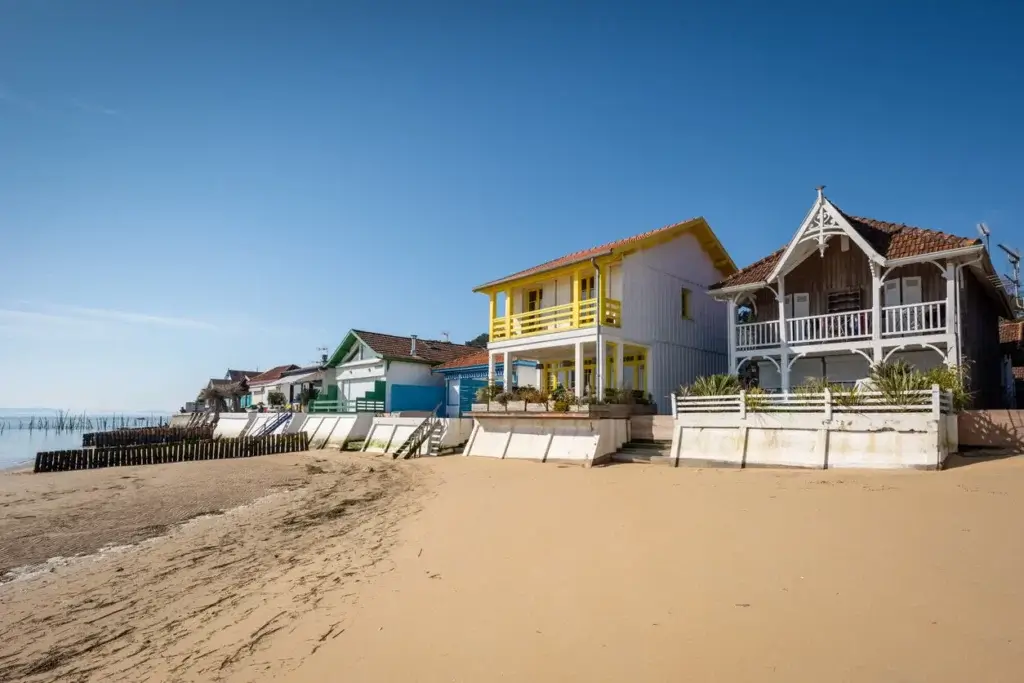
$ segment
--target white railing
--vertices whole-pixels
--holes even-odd
[[[736,348],[742,350],[747,349],[779,346],[779,325],[777,320],[771,321],[736,324]]]
[[[911,334],[926,334],[946,331],[946,301],[936,301],[923,303],[886,307],[882,309],[883,324],[882,329],[882,336],[887,337]]]
[[[695,396],[673,395],[676,416],[698,413],[739,413],[743,415],[749,412],[823,413],[829,420],[833,412],[932,412],[935,416],[952,411],[952,396],[947,392],[942,392],[938,385],[933,385],[931,389],[905,392],[898,396],[866,391],[807,393],[767,393],[742,391],[737,394],[710,396]]]
[[[871,336],[871,311],[856,311],[819,315],[787,319],[787,340],[789,344],[830,342],[862,338],[867,338]]]

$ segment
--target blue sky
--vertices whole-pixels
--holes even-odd
[[[745,264],[786,242],[824,182],[831,198],[848,212],[970,235],[985,220],[999,239],[1021,246],[1024,51],[1014,29],[1024,24],[1024,9],[1009,2],[604,3],[600,2],[247,2],[167,0],[0,0],[0,407],[43,406],[88,410],[176,408],[223,370],[308,362],[352,327],[462,341],[486,329],[487,303],[472,286],[556,256],[697,215],[705,216],[739,265]]]

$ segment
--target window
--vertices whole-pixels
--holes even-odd
[[[543,290],[540,289],[527,290],[527,304],[526,308],[527,312],[539,310],[542,306],[542,298]]]
[[[691,290],[687,288],[681,288],[681,317],[684,319],[692,319],[691,298]]]
[[[589,277],[584,277],[580,279],[580,300],[587,300],[595,298],[595,279],[593,275]]]
[[[857,311],[862,310],[862,298],[860,289],[851,289],[849,290],[837,291],[829,292],[827,296],[827,313],[837,313]]]
[[[788,319],[809,316],[809,293],[787,294],[784,298],[785,317]]]
[[[914,304],[918,304],[922,302],[922,285],[920,276],[914,276],[912,277],[905,277],[901,279],[902,289],[902,300],[904,305]]]

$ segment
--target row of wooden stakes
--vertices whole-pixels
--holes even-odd
[[[103,432],[87,433],[82,436],[82,448],[93,447],[127,446],[136,445],[174,443],[185,441],[195,441],[212,439],[214,427],[210,425],[197,427],[153,427],[129,428]]]
[[[250,457],[309,450],[309,439],[303,431],[298,433],[255,437],[221,438],[195,442],[90,448],[61,451],[41,452],[37,454],[34,469],[35,473],[67,471],[123,466],[129,466]]]

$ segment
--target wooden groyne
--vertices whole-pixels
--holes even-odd
[[[159,427],[127,428],[103,432],[87,433],[82,435],[82,447],[102,447],[176,443],[184,441],[193,441],[208,440],[213,438],[213,425],[194,427]]]
[[[144,465],[219,459],[242,458],[308,450],[309,444],[306,433],[299,433],[257,437],[222,438],[203,441],[183,441],[168,443],[102,447],[37,453],[34,472],[56,472],[111,467]]]

